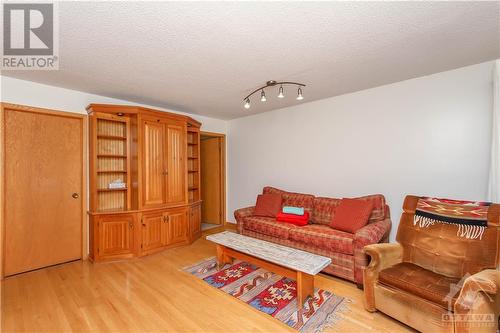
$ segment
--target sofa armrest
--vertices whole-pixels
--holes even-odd
[[[249,206],[251,207],[247,207],[238,209],[234,212],[234,216],[236,220],[237,224],[237,230],[241,235],[243,228],[243,219],[248,216],[252,216],[255,208],[255,206]]]
[[[363,269],[369,264],[369,259],[363,251],[364,245],[375,244],[381,242],[387,242],[388,237],[391,227],[391,220],[388,218],[377,222],[371,223],[358,230],[354,235],[353,247],[354,255],[354,280],[358,285],[362,285],[363,281]]]
[[[354,235],[355,247],[358,249],[362,250],[365,245],[374,244],[381,242],[385,238],[389,235],[391,229],[392,223],[388,217],[387,219],[369,224],[358,230]]]
[[[382,244],[372,244],[364,247],[364,252],[371,258],[370,263],[363,271],[364,291],[364,303],[365,309],[372,312],[376,310],[375,304],[374,287],[377,282],[379,273],[382,270],[398,263],[402,262],[403,248],[399,243],[384,243]]]

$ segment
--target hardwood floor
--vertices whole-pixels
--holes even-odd
[[[201,238],[190,246],[168,250],[143,258],[120,262],[93,264],[86,261],[79,261],[19,275],[3,280],[2,308],[2,332],[154,332],[296,332],[283,324],[197,279],[183,272],[181,268],[215,255],[215,245]],[[414,332],[410,328],[380,313],[371,313],[364,311],[362,303],[362,292],[354,284],[321,274],[315,281],[315,286],[351,298],[353,302],[341,321],[332,328],[327,328],[324,332]]]

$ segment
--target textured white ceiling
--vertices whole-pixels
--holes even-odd
[[[486,61],[500,57],[500,2],[202,2],[61,2],[60,7],[60,71],[3,71],[4,75],[82,91],[224,119],[229,119],[296,104],[296,90],[288,90],[286,99],[275,98],[277,87],[267,93],[269,102],[261,103],[254,97],[251,110],[244,110],[241,98],[268,80],[289,80],[307,83],[302,103]]]

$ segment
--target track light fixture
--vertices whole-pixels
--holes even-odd
[[[299,86],[298,90],[298,94],[296,99],[299,100],[303,100],[303,97],[302,90]]]
[[[281,85],[279,89],[279,93],[277,97],[279,98],[283,98],[285,97],[284,94],[283,86]]]
[[[272,80],[266,82],[266,85],[259,88],[255,90],[243,99],[244,103],[244,108],[249,110],[250,106],[250,97],[259,91],[261,91],[261,99],[260,97],[261,102],[266,102],[267,99],[264,88],[280,85],[277,97],[279,98],[283,98],[285,97],[283,85],[294,85],[298,87],[297,100],[304,100],[302,89],[302,87],[305,87],[305,84],[294,82],[282,81],[284,82],[279,82]]]

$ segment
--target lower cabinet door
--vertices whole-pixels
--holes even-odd
[[[123,257],[132,256],[134,253],[134,231],[135,214],[119,214],[117,215],[103,215],[98,218],[98,240],[97,253],[99,258],[104,259],[108,257]]]
[[[173,209],[168,211],[167,216],[168,231],[167,236],[167,245],[170,245],[179,243],[188,242],[188,208],[182,208],[180,209]]]
[[[190,207],[189,214],[189,231],[191,239],[191,241],[193,241],[201,236],[201,204],[197,204]]]
[[[164,211],[157,211],[143,214],[141,220],[141,237],[142,235],[141,244],[141,253],[145,254],[146,253],[153,251],[166,245],[165,228],[167,227],[166,223],[166,219]]]

